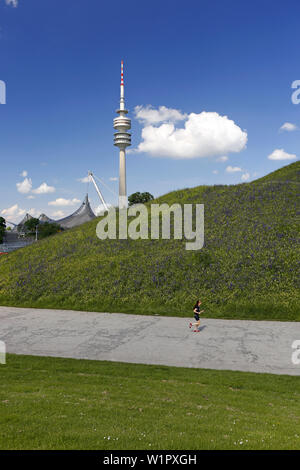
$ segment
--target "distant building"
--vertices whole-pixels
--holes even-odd
[[[65,229],[72,228],[79,225],[92,220],[96,217],[91,207],[89,201],[88,196],[87,194],[83,202],[79,208],[72,214],[66,217],[59,220],[53,221],[63,227]]]
[[[39,219],[40,223],[55,223],[59,225],[65,229],[69,229],[75,227],[92,220],[96,217],[91,207],[89,202],[88,195],[86,195],[84,200],[79,208],[72,214],[66,217],[59,220],[54,220],[50,218],[45,214],[40,214]],[[14,226],[14,228],[9,232],[6,231],[4,243],[0,245],[0,252],[9,252],[28,245],[33,243],[35,239],[30,239],[22,238],[23,232],[24,223],[33,218],[30,214],[27,213],[18,225]]]

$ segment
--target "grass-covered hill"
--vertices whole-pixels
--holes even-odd
[[[284,183],[289,182],[300,183],[300,168],[299,161],[291,164],[277,170],[261,178],[257,179],[254,183],[258,184],[263,183],[276,182],[280,182]]]
[[[185,240],[99,240],[95,233],[97,220],[41,241],[31,246],[14,252],[0,259],[0,304],[7,305],[57,308],[179,316],[190,316],[195,300],[200,297],[203,301],[206,316],[232,318],[300,320],[299,257],[299,204],[300,162],[296,162],[254,182],[228,186],[202,186],[173,192],[159,198],[156,202],[181,203],[203,203],[205,207],[205,247],[198,251],[185,251]]]

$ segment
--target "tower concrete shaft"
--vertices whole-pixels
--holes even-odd
[[[120,115],[114,119],[114,127],[117,131],[114,135],[114,145],[119,148],[119,156],[120,160],[119,171],[119,209],[123,209],[128,207],[127,191],[126,186],[126,156],[125,149],[131,145],[131,134],[127,132],[131,127],[131,119],[125,116],[129,113],[125,108],[124,89],[123,62],[122,60],[121,65],[121,74],[120,97],[120,108],[116,112]]]

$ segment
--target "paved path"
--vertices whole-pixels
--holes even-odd
[[[292,343],[296,340],[300,340],[300,323],[203,319],[201,321],[202,329],[200,333],[193,333],[188,327],[188,319],[153,316],[148,316],[55,310],[0,307],[0,340],[5,341],[8,353],[44,356],[51,356],[165,365],[185,367],[249,371],[281,374],[300,375],[300,365],[294,365],[292,361]]]

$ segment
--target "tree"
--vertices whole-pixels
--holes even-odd
[[[148,202],[154,199],[154,196],[148,192],[142,192],[144,193],[137,192],[135,193],[134,193],[128,197],[129,205],[130,206],[134,205],[135,204],[143,204]]]
[[[23,228],[26,233],[31,234],[35,233],[36,229],[36,228],[39,224],[40,223],[39,219],[35,218],[31,218],[24,223]]]
[[[55,223],[43,222],[45,223],[41,223],[39,226],[38,232],[39,238],[45,238],[49,236],[57,233],[63,231],[63,229],[59,224]]]
[[[33,235],[38,231],[37,235],[39,239],[45,238],[49,236],[59,232],[63,230],[63,228],[59,225],[55,223],[44,222],[40,222],[40,220],[36,218],[31,218],[25,222],[23,228],[27,235]]]
[[[2,217],[0,217],[0,243],[4,242],[3,241],[3,237],[5,233],[6,227],[6,222],[4,218]]]

